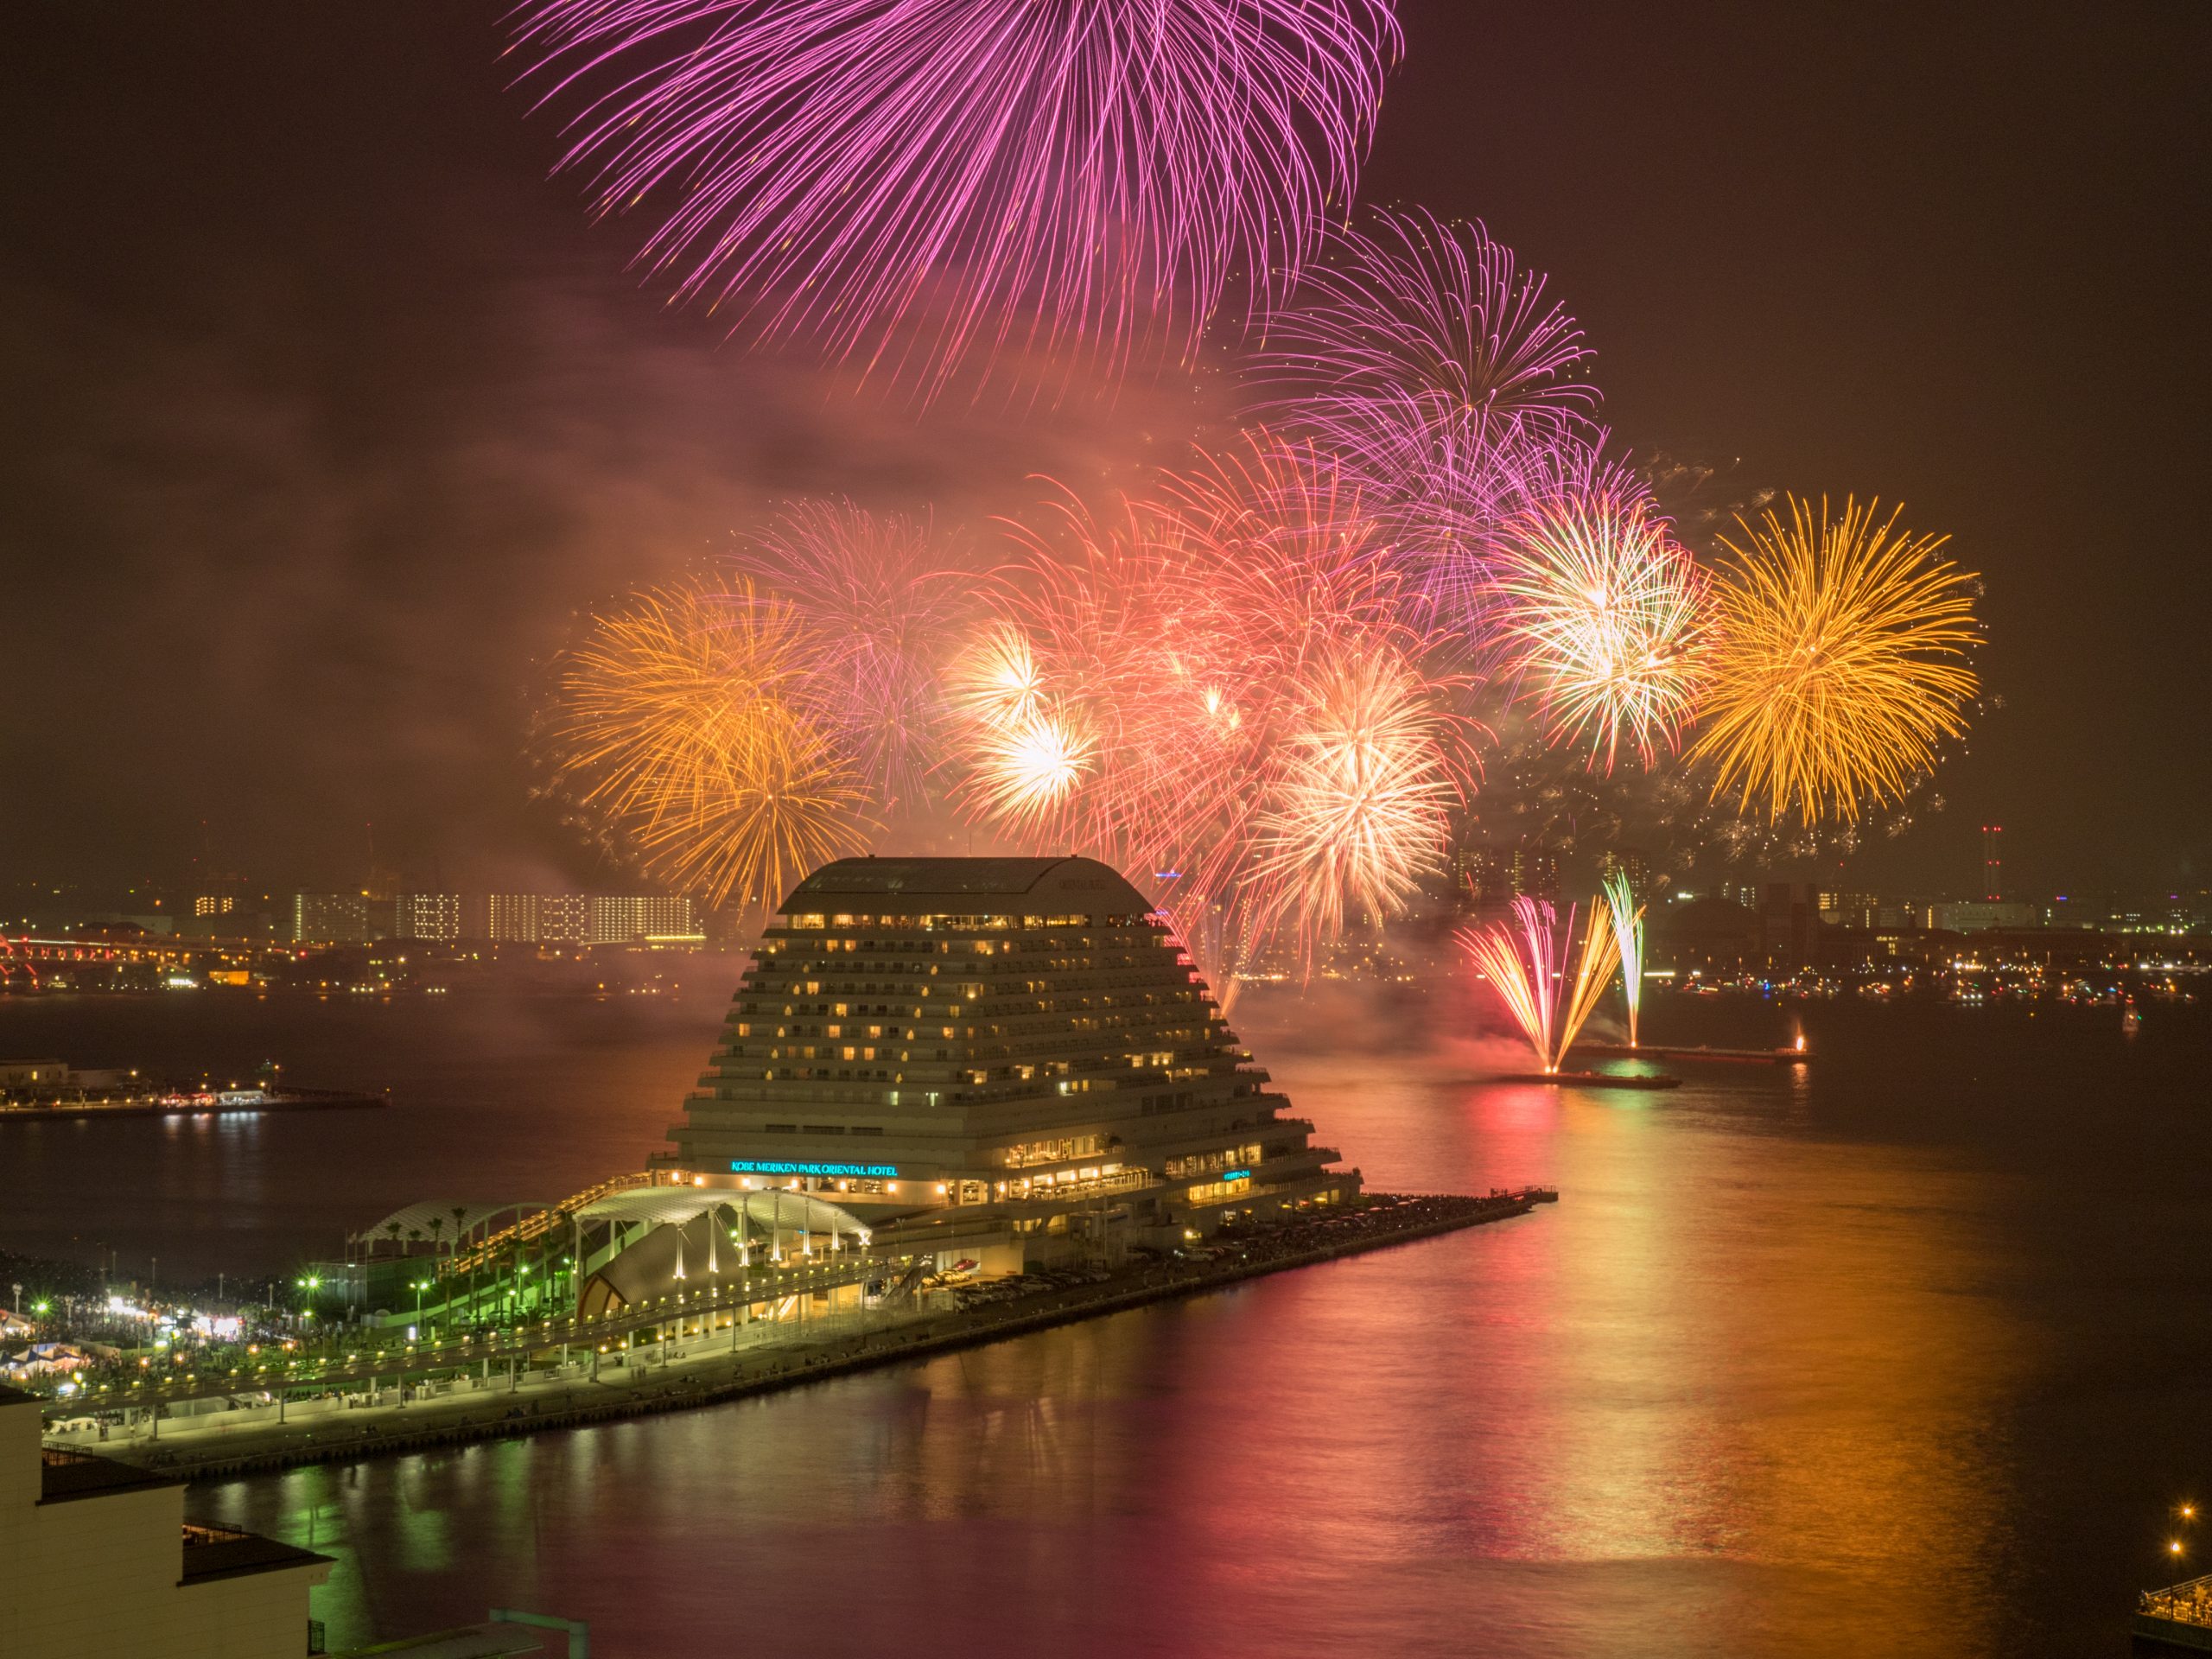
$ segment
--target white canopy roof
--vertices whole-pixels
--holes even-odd
[[[848,1211],[814,1194],[782,1189],[756,1191],[680,1186],[651,1186],[617,1192],[582,1207],[575,1213],[578,1222],[686,1225],[701,1214],[721,1209],[732,1210],[757,1226],[849,1233],[867,1241],[871,1230]]]

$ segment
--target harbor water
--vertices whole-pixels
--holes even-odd
[[[1807,1067],[1674,1063],[1680,1090],[1601,1093],[1476,1080],[1521,1065],[1508,1049],[1459,1039],[1466,1014],[1446,996],[1383,1005],[1324,993],[1248,997],[1235,1022],[1303,1113],[1381,1190],[1422,1192],[1555,1184],[1562,1201],[1525,1218],[775,1397],[487,1446],[208,1484],[194,1510],[327,1552],[339,1563],[316,1604],[333,1644],[468,1622],[498,1605],[589,1618],[600,1655],[906,1651],[919,1654],[2121,1655],[2133,1592],[2170,1578],[2171,1505],[2210,1497],[2212,1139],[2204,1133],[2209,1011],[2160,1008],[2130,1038],[2108,1010],[1659,1000],[1646,1015],[1653,1040],[1774,1045],[1805,1031],[1817,1058]],[[0,1051],[185,1071],[283,1061],[288,1082],[393,1091],[389,1109],[253,1118],[0,1125],[0,1245],[176,1280],[277,1269],[334,1248],[337,1232],[418,1197],[559,1197],[657,1146],[709,1051],[721,998],[706,989],[680,999],[354,1001],[188,996],[0,1000]]]

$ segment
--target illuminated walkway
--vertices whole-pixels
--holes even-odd
[[[46,1402],[50,1439],[67,1444],[98,1444],[97,1431],[62,1433],[60,1426],[72,1421],[125,1414],[132,1422],[111,1425],[111,1439],[133,1439],[143,1427],[148,1440],[187,1431],[191,1417],[172,1415],[153,1422],[154,1408],[214,1400],[251,1403],[282,1421],[291,1398],[334,1391],[365,1392],[458,1379],[473,1372],[481,1380],[495,1370],[518,1371],[554,1351],[572,1365],[663,1325],[696,1326],[703,1320],[727,1330],[734,1315],[747,1326],[742,1310],[766,1304],[771,1313],[758,1323],[772,1330],[793,1303],[806,1312],[817,1296],[892,1273],[893,1263],[850,1254],[815,1262],[756,1267],[702,1284],[704,1287],[598,1314],[542,1319],[438,1342],[408,1342],[396,1332],[349,1332],[333,1347],[214,1374],[190,1372],[166,1381],[95,1385],[76,1398]]]
[[[335,1372],[290,1386],[294,1399],[315,1393],[281,1420],[277,1406],[163,1421],[156,1443],[147,1420],[99,1442],[96,1433],[49,1431],[49,1445],[97,1447],[162,1471],[203,1475],[309,1461],[333,1461],[592,1422],[781,1387],[852,1369],[962,1346],[1229,1285],[1245,1279],[1520,1215],[1557,1196],[1547,1189],[1488,1196],[1388,1199],[1209,1247],[1202,1257],[1126,1268],[1092,1283],[1052,1285],[1033,1274],[981,1283],[977,1289],[993,1299],[958,1309],[859,1310],[724,1324],[747,1300],[742,1291],[602,1320],[548,1321],[505,1345],[508,1367],[472,1344],[431,1349],[416,1361],[428,1386],[403,1390],[388,1357],[376,1388],[365,1357],[354,1363],[361,1381],[348,1390]],[[812,1281],[777,1305],[791,1312],[815,1306]],[[620,1350],[621,1330],[667,1332],[659,1340]],[[582,1331],[563,1355],[557,1333],[563,1325]],[[761,1301],[760,1276],[756,1273],[749,1298]]]

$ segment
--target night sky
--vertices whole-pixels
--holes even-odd
[[[8,660],[0,868],[20,878],[181,880],[206,839],[217,862],[278,885],[359,880],[372,820],[382,861],[445,882],[590,874],[530,788],[522,738],[532,689],[583,605],[700,561],[782,497],[826,491],[961,518],[1033,499],[1033,472],[1071,479],[1177,453],[1211,399],[1186,384],[1022,423],[851,404],[804,365],[747,356],[624,270],[636,231],[587,222],[575,180],[548,180],[559,128],[510,87],[497,5],[442,0],[346,7],[41,3],[10,28],[0,289]],[[1987,709],[1971,747],[1936,783],[1948,809],[1854,867],[1868,884],[1968,890],[1983,821],[2003,822],[2018,892],[2212,881],[2204,497],[2209,10],[2197,4],[1874,9],[1840,5],[1500,6],[1405,0],[1406,58],[1391,85],[1363,195],[1483,219],[1540,270],[1589,331],[1613,429],[1629,445],[1719,466],[1718,490],[1880,493],[1986,576]]]

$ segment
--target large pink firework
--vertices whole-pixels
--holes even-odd
[[[517,35],[551,81],[544,96],[580,95],[566,165],[591,168],[598,211],[653,216],[641,259],[675,277],[677,294],[733,308],[739,329],[762,340],[800,340],[925,400],[997,372],[1031,382],[1086,367],[1116,375],[1140,356],[1188,359],[1223,296],[1241,279],[1262,302],[1296,272],[1351,190],[1399,38],[1390,0],[524,0]]]

